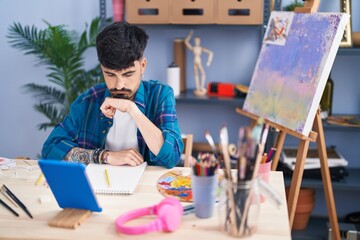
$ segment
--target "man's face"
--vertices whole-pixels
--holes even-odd
[[[101,66],[105,81],[107,87],[111,93],[112,97],[133,100],[136,93],[139,87],[142,76],[145,70],[146,64],[146,59],[142,57],[142,59],[135,61],[133,66],[131,66],[128,68],[120,70],[114,70],[106,68]]]

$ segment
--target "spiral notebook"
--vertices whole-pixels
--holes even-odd
[[[86,168],[86,172],[93,189],[96,194],[107,195],[131,195],[135,190],[146,168],[147,163],[145,162],[135,167],[129,166],[118,166],[95,164],[89,164]],[[108,185],[106,177],[105,171],[106,169],[108,173],[109,185]]]

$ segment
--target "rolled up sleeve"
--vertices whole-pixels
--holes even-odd
[[[157,165],[161,165],[165,167],[170,168],[174,167],[179,162],[183,149],[183,143],[180,132],[177,118],[175,104],[175,100],[173,92],[171,88],[167,87],[164,90],[161,95],[161,100],[156,112],[155,124],[162,132],[164,142],[157,156],[150,152],[150,161]]]

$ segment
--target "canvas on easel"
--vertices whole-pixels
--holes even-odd
[[[307,0],[308,7],[299,9],[297,13],[287,12],[273,12],[270,17],[267,30],[250,85],[248,94],[244,104],[243,109],[237,108],[237,112],[252,119],[253,124],[258,118],[263,118],[273,128],[278,130],[276,145],[277,151],[273,159],[272,170],[276,169],[280,154],[287,134],[294,136],[300,140],[297,153],[294,173],[292,178],[288,200],[289,222],[291,228],[293,223],[297,201],[303,174],[305,161],[310,142],[316,141],[320,160],[322,179],[331,228],[333,229],[332,235],[334,239],[340,239],[338,223],[332,187],[327,160],[326,147],[323,128],[318,107],[325,84],[336,55],[345,26],[350,15],[338,13],[315,13],[320,0]]]
[[[341,13],[321,13],[305,14],[290,12],[272,12],[262,46],[243,108],[246,111],[262,117],[307,136],[312,128],[313,121],[327,80],[339,46],[345,26],[348,21],[349,16]]]

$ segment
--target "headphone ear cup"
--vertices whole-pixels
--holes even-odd
[[[162,221],[161,222],[163,232],[164,231],[171,232],[176,230],[179,226],[180,225],[183,212],[183,208],[180,202],[177,198],[171,197],[165,199],[157,205],[156,213],[158,216],[158,220]]]

